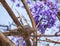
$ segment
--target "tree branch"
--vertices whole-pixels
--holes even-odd
[[[0,1],[9,14],[9,15],[13,20],[17,26],[21,26],[22,28],[22,26],[13,12],[6,2],[5,0],[0,0]]]
[[[60,42],[49,39],[44,40],[38,39],[38,41],[42,41],[49,42],[53,43],[60,44]]]
[[[15,9],[19,16],[17,17],[20,18],[21,25],[23,25],[22,18],[17,10],[18,9]]]
[[[4,35],[1,31],[0,34],[0,45],[5,46],[14,46],[16,45],[12,42],[5,36]],[[3,45],[3,43],[4,43],[4,44]]]
[[[40,34],[35,36],[31,35],[33,37],[59,37],[60,35],[60,34],[52,35],[50,35]]]
[[[35,32],[32,34],[37,35],[37,31],[36,30],[37,30],[36,25],[34,21],[33,17],[27,4],[25,1],[26,0],[21,0],[28,14],[32,24],[32,26],[35,30]],[[33,46],[37,46],[37,37],[33,37],[34,41],[33,42]]]
[[[0,24],[0,27],[7,27],[9,26],[5,25]]]
[[[60,21],[60,10],[57,15],[57,16]]]
[[[25,1],[26,0],[21,0],[24,5],[25,8],[28,14],[32,24],[32,27],[35,28],[36,27],[33,17],[27,4]]]

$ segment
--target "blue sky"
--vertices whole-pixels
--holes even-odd
[[[11,24],[13,22],[9,15],[2,5],[1,3],[0,5],[0,24],[5,25],[9,25],[9,21]],[[15,3],[12,9],[12,5],[13,3],[9,1],[11,0],[6,0],[8,4],[13,11],[18,18],[18,15],[16,11],[14,10],[17,9],[20,14],[21,15],[25,16],[28,21],[31,27],[31,25],[30,20],[27,14],[25,9],[20,7],[21,8],[15,7]],[[60,29],[58,29],[56,28],[59,22],[59,20],[57,18],[56,24],[57,25],[53,27],[55,28],[47,29],[48,30],[50,31],[46,31],[45,35],[46,34],[51,34],[51,33],[52,31],[53,30],[51,29],[56,30],[55,32],[52,33],[53,35],[54,33]],[[54,44],[50,43],[51,46],[54,46]],[[38,43],[38,46],[40,46],[40,43]],[[24,21],[22,22],[25,24],[26,24]],[[56,39],[56,38],[52,38],[53,39],[57,40]],[[58,44],[56,45],[57,46],[58,46]],[[46,43],[42,43],[44,44]],[[39,33],[39,32],[38,31],[38,33]],[[60,37],[59,36],[59,38],[60,38]],[[41,44],[41,46],[42,46],[42,45]],[[44,45],[44,46],[45,46],[46,45]],[[51,38],[50,38],[50,39],[51,39]],[[59,46],[60,46],[60,45],[59,45]]]

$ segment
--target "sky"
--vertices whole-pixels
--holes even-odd
[[[13,21],[10,17],[6,10],[4,8],[0,2],[0,24],[5,25],[10,25],[8,24],[13,22]],[[29,18],[25,9],[20,7],[21,8],[16,7],[14,3],[14,6],[12,8],[12,4],[13,4],[10,0],[6,0],[6,1],[10,7],[13,11],[17,18],[18,16],[18,15],[15,9],[17,9],[21,16],[22,14],[25,18],[26,16],[26,18],[28,21],[28,22],[30,25],[31,27],[31,23]],[[46,31],[45,34],[51,34],[52,33],[53,34],[59,30],[59,29],[56,28],[57,26],[60,22],[57,18],[56,23],[56,25],[50,29],[45,29],[50,31]],[[42,44],[38,43],[38,46],[41,46],[39,45],[44,46],[46,45],[44,44],[48,44],[43,42]],[[53,37],[52,39],[56,40],[56,39],[60,38],[60,37],[56,38]],[[52,43],[50,43],[50,46],[54,46],[54,44]],[[56,44],[55,46],[60,46],[60,45]],[[25,25],[27,24],[23,21],[23,22]],[[52,30],[55,30],[53,33]],[[42,38],[44,39],[43,36]],[[59,3],[58,6],[59,5],[60,5]],[[14,28],[13,26],[12,28]],[[21,2],[21,4],[22,4],[22,3]],[[31,4],[31,6],[32,6],[32,5]],[[39,33],[39,32],[38,31],[38,33]],[[50,39],[51,39],[51,38],[50,37]],[[59,39],[59,41],[60,41],[60,40]],[[43,44],[45,45],[42,45]],[[59,7],[60,7],[60,6],[59,6]]]

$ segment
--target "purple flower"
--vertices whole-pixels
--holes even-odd
[[[26,46],[26,43],[23,43],[23,46]]]
[[[20,7],[20,4],[19,3],[15,6]]]
[[[38,22],[39,23],[38,27],[37,27],[39,31],[43,34],[45,32],[46,28],[50,28],[54,25],[56,18],[57,17],[55,17],[57,13],[57,9],[56,4],[54,4],[51,2],[45,1],[47,2],[42,3],[44,2],[38,2],[33,6],[34,7],[30,9],[33,15],[33,17],[37,26]],[[46,9],[46,10],[45,11],[45,9]],[[54,16],[54,17],[53,18],[53,16]]]
[[[27,0],[27,3],[30,4],[31,3],[30,0]]]
[[[15,3],[16,0],[10,0]]]
[[[39,29],[42,34],[45,32],[45,29],[43,25],[39,24],[38,27],[38,31]]]
[[[39,20],[38,21],[39,16],[35,16],[37,17],[34,17],[34,19],[36,23],[36,26],[38,24]]]

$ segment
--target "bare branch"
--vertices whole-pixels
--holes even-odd
[[[1,31],[0,33],[0,41],[1,43],[0,44],[2,44],[2,46],[14,46],[16,45],[12,42],[5,36],[4,35]],[[4,43],[4,44],[3,45],[3,43]]]
[[[60,37],[60,34],[54,35],[45,35],[39,34],[41,35],[37,35],[35,36],[31,35],[31,37]],[[19,34],[16,32],[14,31],[18,31],[16,29],[15,30],[4,32],[5,35],[8,36],[13,34],[13,32],[16,33],[19,35],[21,34],[19,32]],[[28,32],[30,31],[25,31],[29,33],[30,33],[30,34],[34,32],[34,31],[35,30],[31,29],[33,31]],[[16,34],[14,35],[18,36]]]
[[[32,15],[26,2],[24,1],[26,0],[21,0],[28,14],[32,24],[32,27],[35,29],[34,35],[37,35],[37,31],[36,30],[37,30],[36,25],[35,23]],[[37,37],[33,37],[34,41],[33,42],[33,46],[37,46]]]
[[[18,18],[20,18],[20,21],[23,26],[22,18],[17,10],[18,9],[15,9],[19,16]]]
[[[22,15],[22,17],[27,24],[28,26],[29,24],[26,18]]]
[[[1,25],[0,23],[0,27],[9,27],[6,25]]]
[[[17,26],[21,26],[22,28],[22,26],[15,15],[11,9],[5,1],[6,0],[0,0],[0,1],[9,14],[10,16],[13,20]]]
[[[37,35],[34,36],[32,35],[30,36],[34,37],[59,37],[60,35],[60,34],[52,35],[50,35],[41,34]]]
[[[34,29],[27,25],[24,26],[25,32],[21,32],[16,30],[23,30],[19,27],[18,28],[12,30],[8,30],[9,31],[3,32],[6,36],[14,35],[14,36],[18,36],[18,35],[22,36],[23,35],[23,33],[26,34],[27,33],[30,37],[31,33],[33,33],[34,32]],[[25,33],[26,32],[26,33]]]
[[[32,24],[32,26],[34,29],[36,25],[35,24],[33,17],[27,4],[25,1],[26,0],[21,0],[24,5],[25,8],[28,14]]]
[[[53,43],[60,44],[60,42],[51,40],[50,39],[48,40],[42,40],[38,39],[38,41],[43,41]]]
[[[57,16],[60,21],[60,10],[57,15]]]

